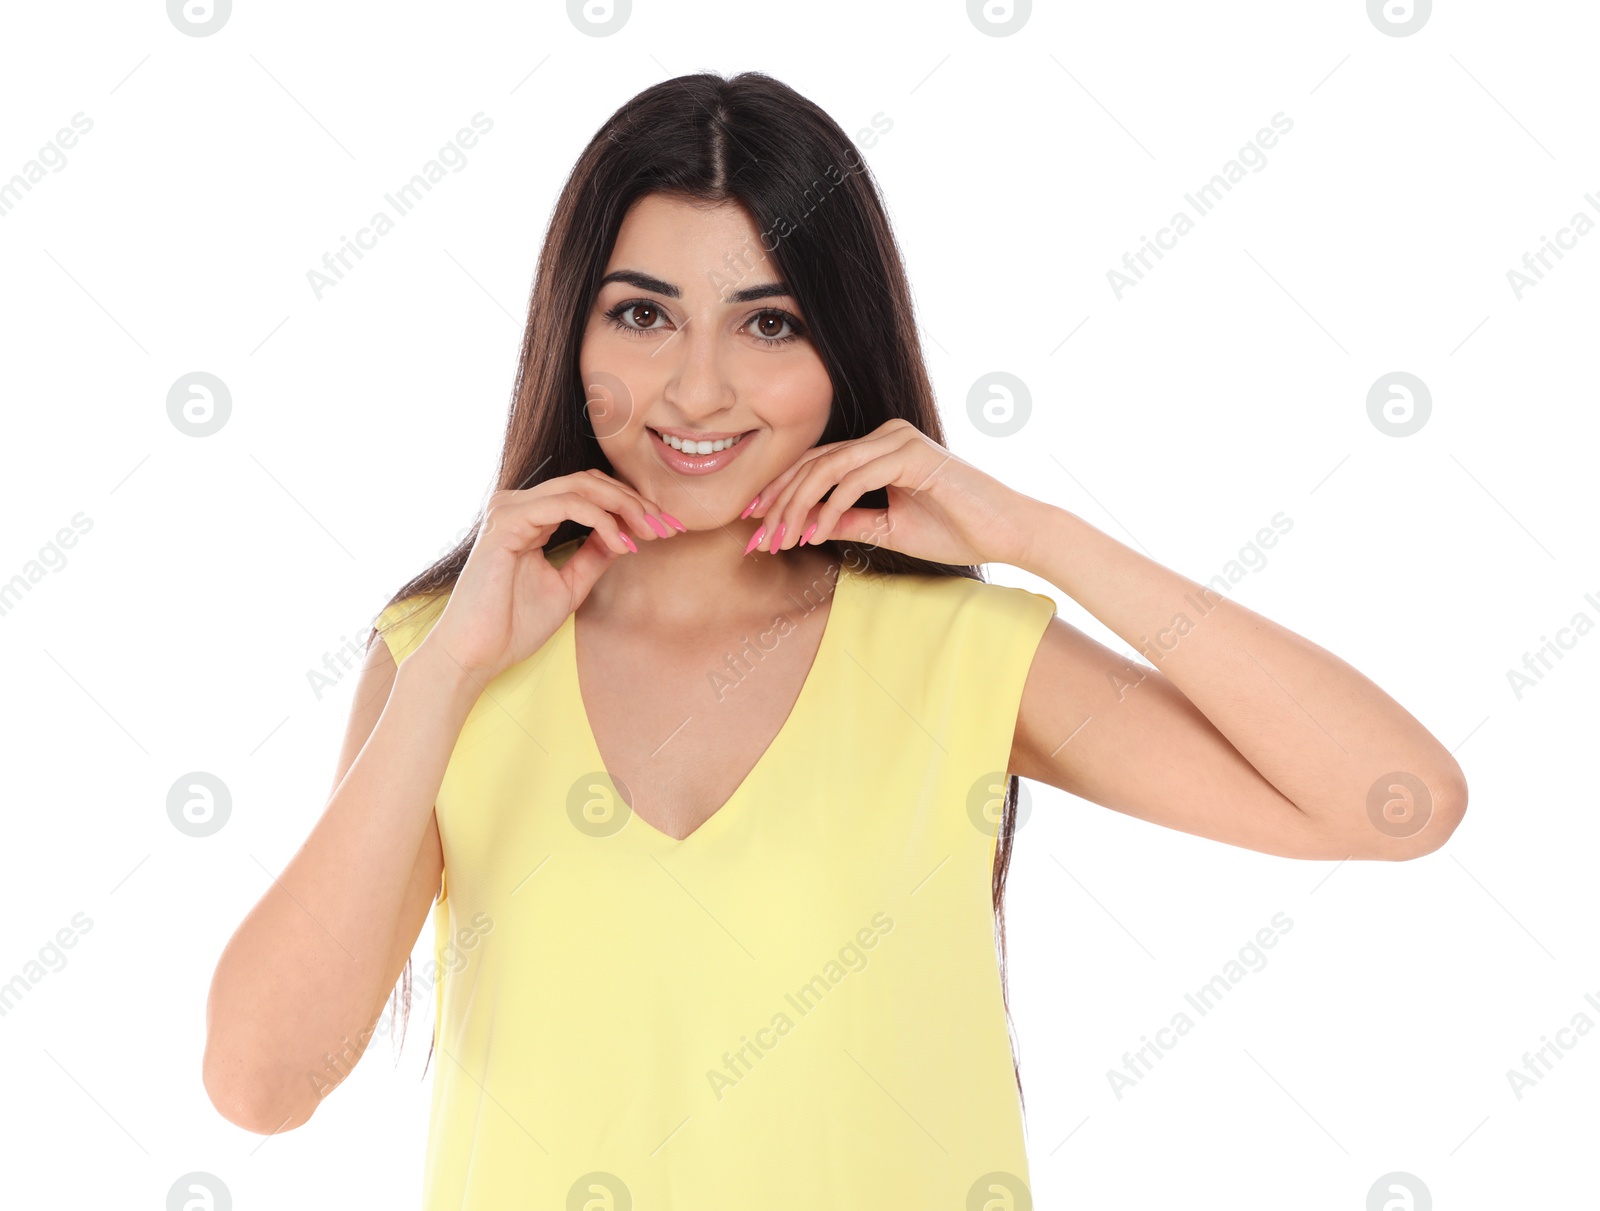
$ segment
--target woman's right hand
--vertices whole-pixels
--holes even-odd
[[[662,538],[646,520],[647,511],[660,519],[660,506],[628,485],[596,468],[548,480],[527,489],[498,491],[490,498],[479,533],[440,617],[418,648],[443,649],[480,687],[539,649],[586,597],[595,582],[616,557],[630,553],[620,518],[633,540]],[[592,528],[590,534],[559,568],[550,563],[542,549],[559,525],[569,519]],[[680,531],[662,519],[668,537]]]

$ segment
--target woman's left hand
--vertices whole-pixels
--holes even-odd
[[[751,515],[764,521],[756,549],[770,551],[793,548],[812,524],[817,526],[806,545],[837,539],[883,548],[938,563],[965,565],[993,562],[1020,563],[1025,559],[1029,499],[948,452],[909,422],[896,417],[860,438],[814,447],[764,488]],[[853,507],[862,494],[881,488],[887,490],[888,511]],[[820,500],[832,488],[831,498]]]

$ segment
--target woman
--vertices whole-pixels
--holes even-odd
[[[463,544],[401,589],[383,612],[362,675],[332,797],[306,843],[230,942],[212,983],[205,1079],[225,1116],[263,1134],[303,1124],[362,1051],[407,959],[431,906],[437,954],[435,1074],[426,1207],[1029,1206],[1019,1083],[1007,1033],[1001,907],[1021,774],[1164,826],[1292,858],[1406,859],[1437,849],[1463,815],[1466,784],[1452,756],[1404,709],[1335,655],[1115,542],[1064,509],[1028,497],[945,452],[900,259],[877,193],[846,135],[814,105],[765,75],[679,77],[646,90],[613,115],[585,150],[559,199],[539,265],[495,495]],[[976,565],[1006,562],[1051,582],[1161,667],[1138,667],[1056,618],[1051,597],[982,581]]]

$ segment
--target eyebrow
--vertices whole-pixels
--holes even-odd
[[[618,270],[604,276],[599,283],[601,287],[613,282],[621,282],[674,299],[681,298],[682,292],[678,287],[645,273],[631,270]],[[735,304],[755,301],[766,298],[791,296],[792,292],[785,282],[773,282],[745,288],[732,293],[724,301]]]

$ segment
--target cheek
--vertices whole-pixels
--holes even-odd
[[[833,395],[832,385],[820,361],[809,365],[796,366],[788,372],[769,380],[763,385],[761,393],[767,418],[774,426],[819,434],[825,428],[831,412]]]
[[[626,337],[613,340],[602,322],[600,328],[591,323],[580,349],[579,372],[585,407],[595,434],[603,443],[641,430],[644,416],[650,401],[661,390],[657,380],[661,367],[646,357],[642,362]]]

